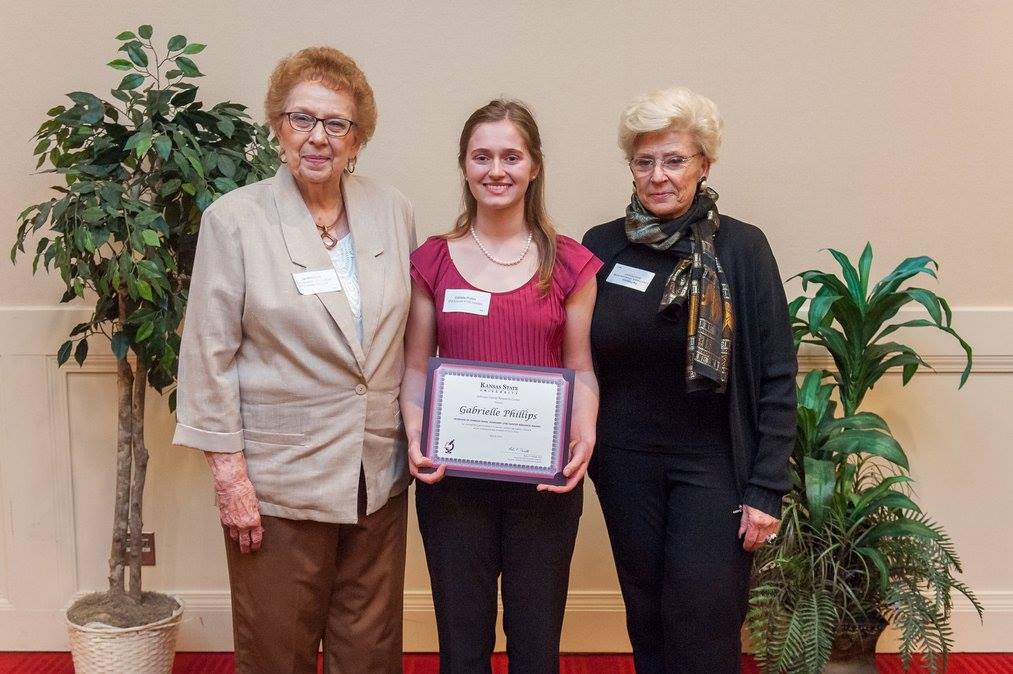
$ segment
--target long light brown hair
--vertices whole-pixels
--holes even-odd
[[[545,206],[544,187],[545,179],[544,160],[539,131],[533,116],[525,104],[515,100],[495,99],[473,112],[464,125],[460,136],[458,161],[463,177],[466,173],[467,146],[474,131],[481,124],[509,120],[521,135],[538,170],[537,176],[530,181],[524,196],[524,217],[539,251],[538,277],[538,290],[545,295],[550,289],[557,248],[556,231]],[[463,195],[464,211],[457,217],[453,229],[444,236],[450,240],[466,236],[477,215],[477,202],[464,176],[463,181]]]

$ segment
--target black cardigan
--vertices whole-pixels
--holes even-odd
[[[716,251],[729,283],[735,314],[735,330],[731,365],[727,390],[734,469],[742,503],[780,518],[782,497],[790,488],[788,460],[793,448],[796,431],[796,403],[795,386],[797,363],[785,294],[776,263],[765,235],[755,226],[721,215],[719,232],[715,239]],[[619,252],[631,244],[625,235],[623,218],[591,228],[581,242],[605,263],[597,275],[597,284],[604,284]],[[603,363],[594,363],[599,370]]]

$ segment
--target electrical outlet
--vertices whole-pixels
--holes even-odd
[[[155,536],[154,532],[142,532],[141,537],[141,562],[142,566],[153,566],[156,564],[155,545]],[[129,556],[131,549],[129,531],[127,537],[127,555]]]

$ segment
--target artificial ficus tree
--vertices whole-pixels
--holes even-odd
[[[191,58],[206,47],[175,34],[162,50],[154,43],[151,25],[118,34],[122,56],[107,63],[112,68],[126,73],[108,100],[83,91],[67,94],[73,105],[52,107],[35,136],[36,168],[62,177],[52,198],[22,210],[11,259],[26,253],[25,242],[40,233],[33,256],[33,273],[41,266],[58,272],[66,287],[61,303],[81,299],[95,303],[90,319],[77,325],[57,352],[60,366],[72,357],[82,365],[89,355],[89,338],[107,339],[117,360],[118,406],[115,512],[109,567],[109,592],[141,600],[141,512],[148,454],[144,442],[144,396],[149,384],[161,393],[169,392],[169,405],[173,410],[181,324],[202,211],[221,194],[274,174],[278,157],[266,127],[252,122],[243,105],[226,101],[207,108],[197,99],[198,89],[192,80],[204,76]],[[124,577],[129,566],[129,585]]]

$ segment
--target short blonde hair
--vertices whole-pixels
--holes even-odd
[[[628,161],[632,159],[637,141],[642,134],[665,130],[681,131],[689,133],[709,161],[717,161],[721,138],[722,120],[713,101],[686,88],[678,86],[642,95],[625,108],[620,116],[618,143]]]
[[[280,59],[271,75],[265,100],[265,111],[268,123],[275,129],[284,111],[285,100],[293,87],[304,81],[317,82],[334,91],[350,94],[354,102],[356,110],[354,123],[361,143],[365,144],[372,136],[376,127],[377,111],[373,92],[364,74],[353,59],[336,49],[328,47],[309,47]]]

